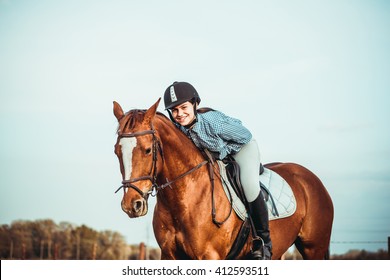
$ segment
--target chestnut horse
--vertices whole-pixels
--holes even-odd
[[[156,239],[161,249],[161,259],[225,259],[229,252],[243,222],[231,209],[231,205],[222,187],[220,180],[215,180],[213,188],[206,159],[188,137],[183,133],[164,115],[157,112],[160,99],[147,110],[132,110],[125,114],[120,105],[114,101],[114,114],[119,122],[117,141],[115,145],[115,152],[118,157],[123,181],[120,189],[124,190],[121,206],[124,212],[131,218],[143,216],[148,212],[148,195],[157,196],[154,212],[153,227]],[[279,259],[294,243],[304,259],[324,259],[327,255],[330,240],[333,218],[333,204],[327,191],[317,176],[307,169],[295,163],[274,163],[265,166],[279,174],[290,184],[296,199],[297,205],[296,213],[289,217],[270,221],[270,230],[273,243],[273,259]],[[236,259],[246,259],[249,255],[252,241],[249,237]],[[224,222],[218,227],[211,217],[214,204],[216,210],[215,219]]]

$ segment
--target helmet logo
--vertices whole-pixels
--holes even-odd
[[[177,98],[173,84],[170,88],[170,92],[171,102],[173,102],[177,101]]]

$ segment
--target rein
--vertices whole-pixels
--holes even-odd
[[[201,167],[208,163],[208,161],[204,161],[199,164],[186,172],[180,175],[176,178],[170,181],[167,180],[167,183],[164,184],[158,187],[158,190],[166,188],[168,185],[171,189],[171,187],[170,185],[176,181],[195,171]]]

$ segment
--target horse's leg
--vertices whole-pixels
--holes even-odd
[[[215,250],[210,250],[199,258],[201,259],[199,260],[220,260],[222,259],[220,254]]]
[[[333,214],[325,215],[321,215],[321,211],[315,211],[309,208],[300,232],[295,242],[296,247],[301,254],[304,259],[315,260],[321,259],[325,259],[328,253],[331,234],[332,223],[333,219]],[[332,213],[330,209],[329,211],[325,211],[322,213]]]
[[[291,241],[293,241],[297,249],[304,259],[324,259],[328,250],[333,219],[333,205],[330,197],[322,183],[316,175],[306,168],[296,164],[286,163],[288,164],[272,164],[266,166],[278,173],[289,183],[294,192],[297,202],[297,212],[285,221],[295,221],[300,224],[292,224],[288,227],[285,225],[278,227],[278,232],[284,228],[295,229],[299,230]],[[271,237],[276,241],[278,236]],[[282,235],[281,240],[287,240]],[[280,244],[275,244],[275,248]]]
[[[294,243],[297,249],[300,253],[301,254],[303,259],[308,260],[318,260],[329,259],[329,251],[327,247],[320,244],[316,244],[311,242],[303,241],[299,236]]]
[[[320,227],[318,220],[314,225],[308,221],[304,221],[303,225],[299,234],[294,243],[297,249],[305,260],[315,260],[326,259],[329,248],[330,236],[330,229],[327,228],[329,223],[326,221],[320,221],[324,223],[324,227]]]
[[[303,214],[296,212],[292,217],[288,217],[283,219],[279,219],[270,221],[271,236],[271,240],[273,240],[273,254],[272,259],[280,259],[283,255],[290,247],[295,241],[299,232],[300,227],[301,229],[301,222]]]
[[[172,256],[165,254],[162,250],[161,255],[161,260],[174,260],[174,258],[172,258]]]
[[[330,197],[322,183],[313,173],[304,168],[301,169],[302,174],[301,178],[303,178],[301,184],[305,193],[306,201],[306,207],[307,211],[303,221],[302,227],[298,236],[295,242],[296,245],[303,258],[312,260],[319,259],[325,259],[329,248],[333,218],[333,204]]]

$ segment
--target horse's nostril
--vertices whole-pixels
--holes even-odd
[[[134,212],[139,212],[142,208],[143,204],[141,200],[138,200],[133,203],[133,208]]]

